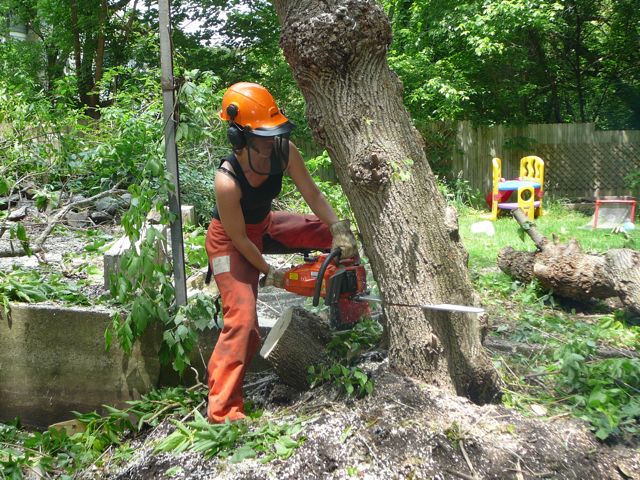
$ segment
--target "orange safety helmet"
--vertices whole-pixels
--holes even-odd
[[[285,135],[291,132],[296,127],[280,111],[273,97],[267,89],[258,84],[246,82],[240,82],[229,87],[223,96],[221,109],[218,115],[221,120],[230,122],[241,129],[242,133],[265,137]]]

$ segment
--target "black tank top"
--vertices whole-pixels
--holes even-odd
[[[282,174],[268,176],[267,180],[257,187],[253,187],[249,184],[239,163],[233,153],[221,160],[218,170],[223,172],[234,178],[241,190],[241,197],[240,204],[246,224],[253,224],[260,223],[268,214],[271,210],[272,200],[277,197],[281,190],[282,184]],[[217,206],[215,206],[212,213],[213,218],[220,220],[220,218]],[[229,162],[233,168],[235,174],[222,166],[225,162]]]

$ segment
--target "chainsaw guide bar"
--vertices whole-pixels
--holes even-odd
[[[359,301],[369,301],[382,304],[384,305],[405,307],[420,308],[424,310],[435,310],[468,313],[481,314],[486,311],[482,308],[461,305],[447,304],[410,304],[387,302],[377,297],[369,295],[359,295],[353,298]]]

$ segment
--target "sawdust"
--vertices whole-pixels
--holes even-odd
[[[164,423],[135,442],[136,455],[123,466],[84,472],[80,478],[106,478],[114,480],[171,478],[182,479],[218,478],[231,480],[302,479],[470,479],[541,478],[564,479],[613,479],[640,478],[640,456],[636,450],[620,446],[609,447],[598,442],[582,422],[575,420],[548,421],[526,418],[514,411],[498,405],[477,406],[467,400],[416,382],[393,372],[383,352],[360,366],[372,375],[377,385],[371,397],[356,401],[340,398],[328,387],[297,395],[282,385],[270,374],[273,379],[248,396],[263,407],[272,420],[282,422],[305,418],[303,435],[307,438],[290,458],[263,464],[253,459],[234,464],[219,458],[208,459],[194,453],[152,455],[153,444],[174,430],[170,424]],[[165,474],[171,468],[171,477]]]

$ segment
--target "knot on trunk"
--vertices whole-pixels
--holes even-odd
[[[385,160],[386,153],[375,148],[375,146],[370,146],[369,148],[358,153],[353,161],[349,166],[349,175],[353,183],[358,185],[376,189],[381,188],[389,184],[393,171],[389,161]]]
[[[330,70],[337,72],[346,72],[349,64],[365,50],[377,53],[380,57],[384,57],[391,40],[391,31],[388,20],[382,8],[373,2],[349,0],[338,5],[332,1],[315,4],[324,10],[302,18],[294,15],[287,19],[289,26],[283,29],[280,44],[290,64],[294,64],[299,68],[320,72]]]

